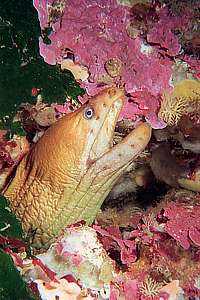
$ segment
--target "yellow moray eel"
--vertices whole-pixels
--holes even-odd
[[[92,223],[102,203],[119,177],[133,161],[136,156],[145,148],[151,136],[151,127],[146,123],[141,124],[118,144],[112,147],[112,139],[116,123],[124,102],[124,90],[117,88],[109,88],[102,93],[92,98],[78,110],[65,116],[52,125],[24,157],[19,164],[13,177],[8,183],[3,192],[5,196],[9,199],[11,208],[22,222],[23,229],[32,237],[33,246],[37,248],[46,247],[59,235],[65,226],[85,219],[88,225]]]

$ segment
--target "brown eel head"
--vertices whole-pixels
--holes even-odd
[[[136,156],[145,148],[151,136],[151,127],[146,123],[141,124],[118,144],[112,148],[112,139],[116,123],[124,102],[124,90],[117,88],[109,88],[91,99],[78,110],[65,116],[52,125],[24,157],[19,164],[13,177],[4,190],[4,195],[9,199],[11,208],[22,222],[23,228],[32,239],[33,245],[38,248],[47,247],[61,232],[65,226],[83,220],[88,224],[92,223],[102,203],[119,177],[133,161]]]

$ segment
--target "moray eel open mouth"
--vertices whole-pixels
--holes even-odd
[[[117,88],[109,88],[91,99],[78,110],[65,116],[52,125],[24,157],[19,164],[15,173],[5,188],[4,193],[9,200],[11,208],[22,222],[23,228],[32,239],[33,245],[38,248],[47,247],[61,232],[65,226],[83,220],[88,224],[92,223],[102,203],[119,177],[123,174],[139,153],[144,150],[151,137],[151,128],[147,123],[143,123],[130,133],[121,141],[113,147],[112,142],[116,123],[124,103],[124,90]]]

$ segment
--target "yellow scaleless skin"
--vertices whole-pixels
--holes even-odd
[[[4,190],[4,195],[9,199],[11,208],[22,222],[23,229],[32,239],[33,246],[37,248],[46,247],[59,235],[65,226],[83,220],[88,224],[92,223],[105,198],[117,180],[140,152],[145,148],[151,138],[151,127],[146,123],[141,124],[118,144],[112,148],[112,139],[116,123],[124,102],[124,91],[119,88],[109,88],[91,99],[78,110],[65,116],[52,125],[24,157],[18,166],[16,172]],[[89,118],[85,117],[88,111],[93,114]]]

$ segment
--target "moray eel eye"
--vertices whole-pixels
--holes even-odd
[[[90,106],[86,107],[86,108],[84,112],[84,117],[89,120],[90,119],[93,117],[94,113],[94,109]]]

